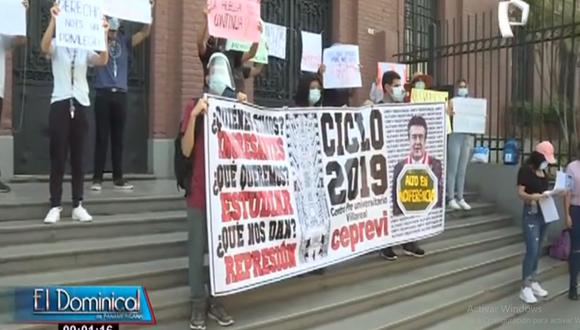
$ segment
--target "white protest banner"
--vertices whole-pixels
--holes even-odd
[[[270,23],[264,23],[265,29],[266,38],[268,46],[268,55],[282,59],[286,59],[286,38],[287,36],[286,27]]]
[[[105,37],[103,25],[103,0],[60,0],[60,12],[56,20],[56,46],[63,47],[101,51],[106,51]]]
[[[312,72],[318,72],[319,69],[322,63],[322,35],[303,31],[301,32],[302,40],[302,50],[301,67],[301,71]]]
[[[150,0],[104,0],[104,14],[108,16],[118,18],[124,20],[148,24],[152,24],[152,9]]]
[[[453,123],[453,132],[458,133],[485,134],[486,130],[487,104],[487,99],[467,98],[457,97],[452,99],[454,112]]]
[[[23,4],[21,0],[0,0],[0,8],[2,8],[0,15],[0,35],[17,36],[27,36],[26,15],[26,9]]]
[[[205,116],[206,184],[208,230],[212,294],[222,296],[251,289],[345,261],[385,247],[422,239],[442,233],[444,229],[444,182],[446,146],[444,105],[383,104],[358,108],[324,108],[268,109],[221,98],[208,97],[208,112]],[[422,137],[420,141],[410,141],[409,135]]]
[[[356,88],[362,86],[362,82],[360,70],[359,51],[359,47],[355,45],[336,45],[324,50],[323,63],[326,67],[323,78],[325,89],[346,88]]]

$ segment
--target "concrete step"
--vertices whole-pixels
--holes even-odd
[[[90,192],[90,184],[85,184],[85,199],[84,204],[91,214],[96,216],[103,215],[128,214],[139,212],[147,212],[177,210],[184,210],[186,206],[183,193],[178,191],[174,180],[146,180],[133,182],[135,189],[131,191],[115,191],[111,185],[105,185],[105,190],[98,192]],[[0,199],[0,225],[3,221],[26,220],[43,220],[49,208],[48,184],[33,183],[12,184],[12,192],[8,194],[1,194]],[[63,217],[70,217],[71,208],[70,195],[70,185],[63,184]]]
[[[469,305],[465,313],[451,319],[436,324],[426,328],[425,330],[438,330],[459,329],[482,330],[494,329],[498,328],[507,330],[511,328],[511,324],[516,323],[514,319],[528,316],[533,319],[538,312],[543,310],[542,306],[563,295],[567,294],[569,278],[566,273],[546,280],[541,283],[544,288],[549,292],[549,296],[538,303],[533,305],[528,305],[522,302],[519,298],[519,293],[516,291],[506,297],[483,304],[477,305]]]
[[[178,210],[174,211],[141,212],[129,214],[107,215],[95,216],[93,223],[80,223],[64,219],[56,225],[46,225],[37,219],[31,220],[21,220],[0,222],[0,247],[10,245],[43,243],[99,237],[106,237],[110,238],[131,235],[142,235],[180,231],[185,231],[187,227],[185,211]],[[493,208],[492,204],[484,203],[475,203],[471,212],[448,212],[447,219],[449,226],[458,220],[464,220],[476,217],[483,219],[486,214],[490,214]],[[469,225],[482,229],[486,227],[485,221],[478,223],[465,221],[465,229],[469,230]],[[501,220],[494,215],[490,215],[488,226],[498,225]],[[494,223],[491,218],[496,219]]]
[[[513,245],[521,241],[521,234],[519,230],[511,227],[494,231],[480,233],[443,241],[427,243],[423,246],[427,251],[427,257],[419,258],[403,257],[394,262],[388,262],[379,258],[377,254],[373,253],[349,262],[348,266],[343,264],[328,268],[327,273],[322,276],[311,276],[307,278],[295,278],[235,295],[224,297],[223,300],[234,312],[242,306],[252,306],[248,311],[244,310],[241,314],[254,313],[267,309],[269,313],[263,312],[261,319],[272,313],[294,316],[300,319],[302,315],[289,313],[288,306],[299,306],[304,303],[295,299],[313,300],[317,301],[317,297],[343,291],[342,287],[348,287],[354,283],[367,283],[371,281],[386,281],[379,285],[383,288],[394,287],[393,283],[395,276],[401,284],[408,283],[410,274],[427,278],[425,274],[438,269],[448,271],[455,269],[453,264],[455,260],[462,258],[470,262],[474,254],[486,253],[490,260],[494,259],[490,251],[495,251],[493,255],[499,255],[496,249],[508,246],[514,249]],[[167,321],[187,317],[189,312],[189,304],[188,287],[150,292],[158,320]],[[514,250],[514,254],[504,259],[495,258],[497,262],[518,263],[520,258]],[[330,297],[331,303],[337,297]],[[522,250],[521,246],[516,248]]]
[[[347,318],[324,324],[320,326],[313,327],[312,330],[348,329],[353,329],[364,323],[366,329],[378,330],[395,329],[401,330],[412,329],[422,329],[437,322],[465,313],[470,305],[483,304],[517,292],[520,288],[521,278],[521,264],[485,275],[482,274],[462,283],[418,294],[410,299],[402,300],[393,304],[377,306],[367,312],[358,313]],[[567,271],[565,265],[548,257],[540,259],[539,272],[541,278],[551,278],[562,274]],[[290,329],[299,329],[294,326]]]
[[[52,243],[46,243],[0,247],[0,276],[15,274],[34,273],[40,273],[53,270],[74,269],[103,265],[110,265],[186,256],[186,245],[187,233],[172,233],[113,238],[91,239],[85,239]]]
[[[0,247],[12,245],[45,243],[84,239],[92,239],[96,237],[105,237],[109,238],[125,236],[149,235],[159,233],[186,231],[186,211],[147,212],[113,215],[101,215],[97,217],[90,223],[83,223],[63,220],[55,225],[47,225],[38,220],[23,220],[0,222]]]
[[[118,263],[127,263],[166,258],[185,256],[186,252],[187,232],[181,232],[161,234],[147,233],[147,235],[133,235],[130,225],[125,224],[127,232],[118,232],[118,235],[132,235],[128,236],[110,237],[106,232],[112,230],[96,222],[92,224],[69,224],[63,228],[76,227],[66,234],[74,234],[74,230],[86,231],[72,240],[60,240],[53,242],[0,246],[0,276],[5,275],[27,273],[38,273],[61,269],[72,269],[102,265],[110,265]],[[505,227],[510,225],[509,217],[498,215],[490,215],[463,219],[456,221],[450,221],[447,225],[444,233],[428,240],[433,241],[443,240],[478,232]],[[55,232],[60,226],[46,226],[45,232],[39,231],[34,231],[29,235],[45,237],[58,236]],[[95,231],[101,234],[102,239],[95,239],[96,234],[91,231],[92,226],[101,227]],[[138,221],[140,215],[136,217],[128,217],[124,222]],[[119,222],[121,218],[117,216],[113,222]],[[172,216],[179,217],[177,212]],[[156,224],[158,228],[164,224]]]

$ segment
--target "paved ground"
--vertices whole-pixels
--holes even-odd
[[[530,308],[529,312],[517,318],[507,321],[503,326],[497,329],[504,330],[528,330],[532,329],[545,330],[557,329],[574,330],[580,329],[580,301],[572,302],[565,296],[560,296],[554,300],[545,304]]]

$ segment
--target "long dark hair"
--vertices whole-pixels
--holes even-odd
[[[313,74],[309,73],[305,73],[301,78],[297,87],[297,90],[294,99],[295,105],[301,107],[306,107],[310,106],[309,101],[310,86],[313,81],[318,81],[321,87],[322,86],[322,82],[318,75]],[[321,106],[323,97],[321,94],[321,99],[313,106]]]
[[[541,164],[545,162],[546,160],[545,156],[541,153],[536,151],[533,151],[530,155],[526,161],[526,164],[535,170],[539,170]]]

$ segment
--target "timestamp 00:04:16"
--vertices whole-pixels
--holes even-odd
[[[119,325],[117,324],[59,324],[58,330],[119,330]]]

